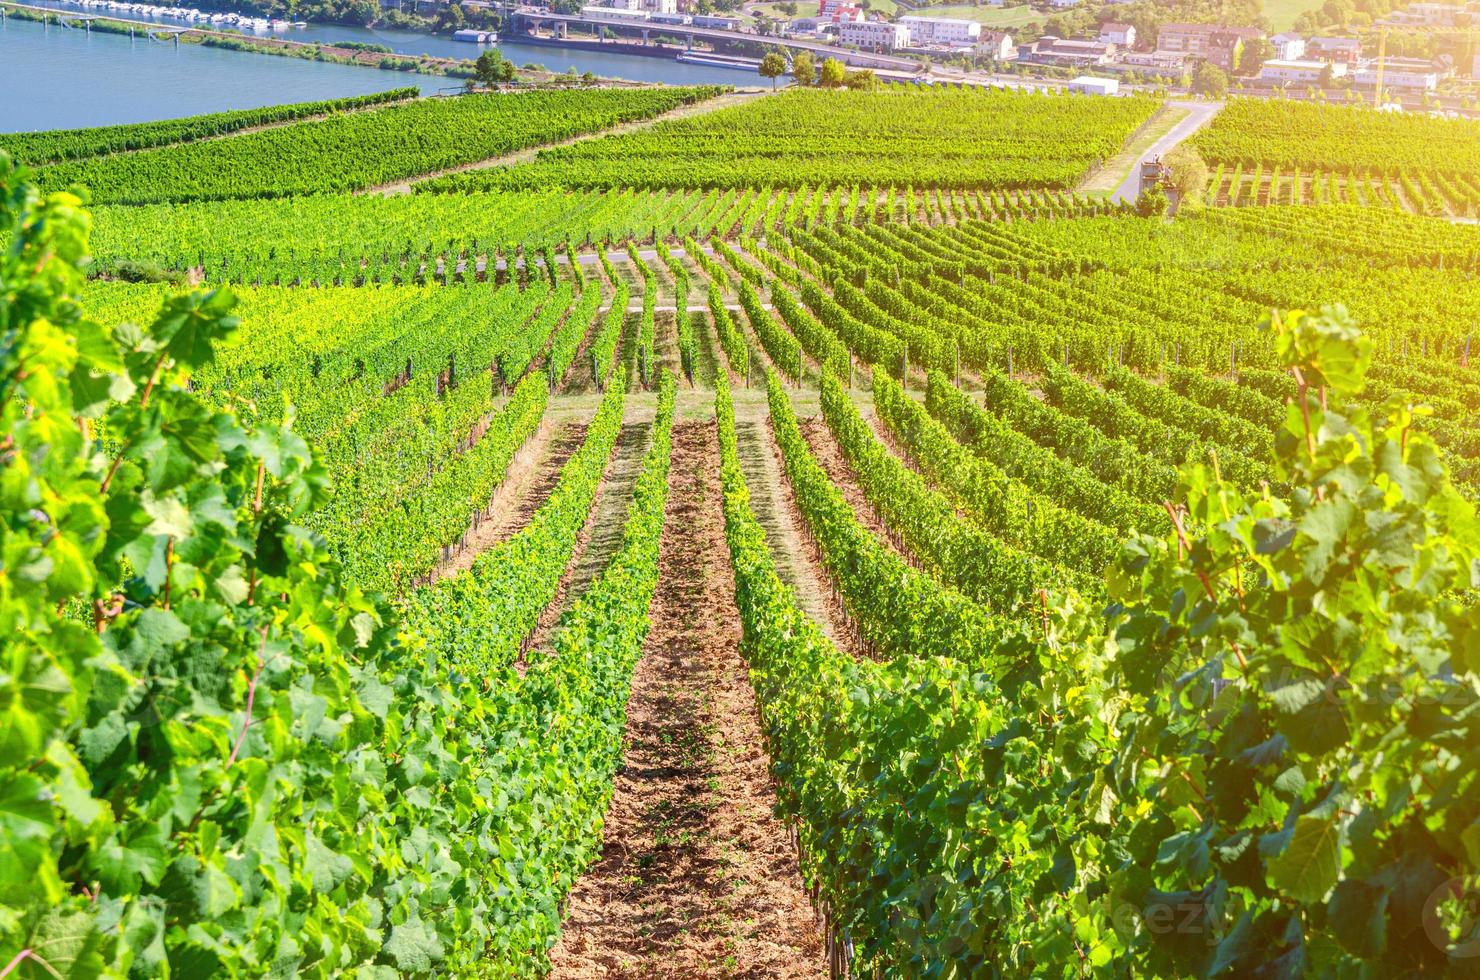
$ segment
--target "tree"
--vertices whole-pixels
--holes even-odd
[[[504,73],[506,69],[512,69],[512,64],[506,61],[500,51],[496,49],[491,49],[481,53],[474,63],[474,76],[477,81],[486,87],[493,87],[502,83],[505,79]]]
[[[765,55],[762,59],[759,66],[759,74],[763,77],[772,79],[773,91],[777,88],[777,79],[786,73],[787,67],[784,56],[777,52],[772,52]]]
[[[1202,61],[1197,65],[1192,78],[1192,89],[1194,93],[1214,98],[1223,98],[1227,95],[1229,82],[1228,77],[1221,69],[1207,61]]]
[[[595,84],[596,80],[595,74],[592,71],[588,70],[581,74],[581,80],[582,84],[587,86]]]
[[[1264,38],[1255,38],[1244,43],[1237,64],[1237,74],[1244,77],[1253,77],[1258,75],[1265,62],[1273,57],[1276,53],[1272,42]]]
[[[816,79],[816,71],[813,57],[810,52],[803,50],[797,52],[793,57],[791,69],[791,73],[799,86],[809,86],[814,84]]]
[[[1158,182],[1143,189],[1136,202],[1136,208],[1137,214],[1143,217],[1151,217],[1164,216],[1167,212],[1169,205],[1168,197]]]
[[[1188,205],[1197,206],[1209,181],[1209,169],[1206,163],[1196,151],[1186,144],[1180,144],[1165,155],[1162,159],[1169,172],[1169,181],[1177,196],[1179,210]]]
[[[1318,86],[1323,92],[1327,89],[1331,87],[1334,79],[1334,71],[1332,66],[1329,62],[1324,65],[1319,75]]]
[[[844,63],[838,59],[831,57],[824,60],[821,66],[819,74],[819,83],[822,87],[831,88],[839,87],[845,82],[846,70]]]
[[[878,78],[872,70],[864,69],[848,72],[844,79],[844,86],[852,90],[874,90],[878,85]]]

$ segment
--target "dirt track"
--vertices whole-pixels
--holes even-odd
[[[740,631],[719,498],[717,437],[713,421],[680,422],[675,426],[670,495],[661,552],[659,588],[650,613],[652,625],[631,685],[625,767],[618,773],[606,823],[602,855],[572,891],[561,941],[551,955],[556,978],[643,977],[813,978],[825,973],[821,942],[784,828],[773,816],[775,803],[746,665],[739,654]]]

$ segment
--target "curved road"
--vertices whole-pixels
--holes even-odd
[[[1141,161],[1158,156],[1162,156],[1207,125],[1223,106],[1223,102],[1171,101],[1167,104],[1187,110],[1189,114],[1149,147],[1141,157],[1133,162],[1130,171],[1111,196],[1111,200],[1117,202],[1135,201],[1139,193],[1139,175]]]

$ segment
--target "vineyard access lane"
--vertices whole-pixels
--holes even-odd
[[[554,978],[742,976],[776,978],[820,977],[824,972],[821,942],[785,828],[774,816],[775,802],[746,665],[739,653],[740,631],[720,500],[717,431],[712,419],[676,423],[658,589],[650,613],[651,628],[634,674],[628,712],[625,765],[617,775],[606,819],[602,857],[579,881],[571,895],[562,937],[552,954]]]

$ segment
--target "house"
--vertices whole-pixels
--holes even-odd
[[[1318,84],[1329,69],[1331,78],[1341,77],[1347,74],[1348,68],[1345,64],[1313,60],[1271,59],[1265,61],[1258,77],[1262,81],[1280,84]]]
[[[979,55],[992,58],[1000,62],[1014,60],[1017,56],[1017,50],[1013,43],[1012,35],[1004,31],[989,31],[983,30],[976,45],[976,51]]]
[[[1335,62],[1341,62],[1350,66],[1356,63],[1361,55],[1362,44],[1361,39],[1352,37],[1326,37],[1319,36],[1310,38],[1306,47],[1307,56]]]
[[[1135,44],[1136,30],[1133,25],[1117,22],[1108,22],[1101,25],[1098,37],[1100,43],[1113,44],[1121,48],[1130,48]]]
[[[1273,46],[1275,59],[1293,61],[1302,59],[1306,52],[1306,43],[1303,36],[1294,32],[1285,32],[1276,35],[1270,39]]]
[[[1066,66],[1083,66],[1108,64],[1117,52],[1115,46],[1087,40],[1063,39],[1050,35],[1044,35],[1031,44],[1019,46],[1018,51],[1019,60],[1031,63]]]
[[[1470,72],[1471,78],[1480,80],[1480,52],[1477,52],[1473,59]]]
[[[880,51],[890,51],[910,46],[910,31],[905,25],[879,21],[865,21],[839,24],[839,40],[842,44],[855,46],[863,50]]]
[[[677,0],[641,0],[639,9],[646,10],[653,13],[664,14],[673,14],[677,13]]]
[[[821,0],[818,13],[815,19],[822,23],[840,24],[867,20],[867,12],[853,0]]]
[[[1106,78],[1091,76],[1080,76],[1071,81],[1067,87],[1070,92],[1110,96],[1118,94],[1120,83],[1117,79]]]
[[[904,25],[909,30],[909,44],[913,47],[936,46],[966,47],[976,44],[980,37],[982,26],[979,22],[969,20],[908,15],[898,18],[897,23]]]
[[[1415,59],[1391,57],[1384,59],[1382,83],[1384,90],[1435,91],[1446,73],[1444,69],[1425,59]],[[1354,85],[1376,88],[1379,64],[1372,60],[1354,71],[1353,80]]]
[[[1158,49],[1204,59],[1225,70],[1231,70],[1237,64],[1244,42],[1265,37],[1264,32],[1257,28],[1209,24],[1169,23],[1161,27],[1158,33]]]
[[[1049,5],[1055,9],[1065,9],[1077,6],[1080,0],[1049,0]]]

